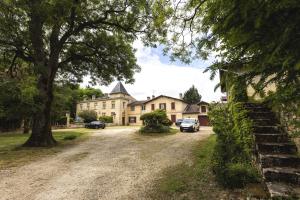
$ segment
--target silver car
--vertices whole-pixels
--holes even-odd
[[[199,131],[200,127],[200,125],[198,119],[192,118],[186,118],[185,120],[184,118],[180,126],[180,130],[181,132],[186,131],[193,131],[191,132]]]

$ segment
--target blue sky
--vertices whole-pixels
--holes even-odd
[[[207,61],[197,60],[189,64],[184,64],[179,61],[171,62],[168,56],[164,56],[161,45],[157,48],[144,47],[141,41],[136,41],[133,46],[137,49],[136,54],[137,62],[141,68],[141,72],[134,75],[135,81],[133,84],[126,84],[125,86],[127,90],[132,96],[138,100],[143,100],[152,95],[158,96],[162,94],[174,97],[179,97],[179,93],[183,93],[193,85],[197,88],[202,97],[202,100],[209,102],[214,101],[219,101],[222,95],[219,89],[214,93],[214,86],[220,81],[218,75],[212,82],[209,78],[211,73],[203,73],[204,69],[209,66],[213,59]],[[109,93],[117,82],[114,82],[108,86],[96,86],[106,93]],[[88,78],[86,78],[82,86],[88,85]]]

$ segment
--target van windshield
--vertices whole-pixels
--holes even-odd
[[[182,123],[185,123],[190,124],[195,123],[195,120],[193,119],[184,119]]]

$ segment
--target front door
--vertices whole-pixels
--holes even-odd
[[[176,121],[176,115],[171,115],[171,120],[174,124]]]
[[[122,124],[124,127],[125,123],[125,117],[122,117]]]

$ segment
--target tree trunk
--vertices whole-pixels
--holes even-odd
[[[41,76],[38,82],[39,95],[38,96],[35,100],[36,104],[40,106],[40,107],[39,111],[34,114],[33,119],[32,133],[31,135],[24,145],[24,146],[35,147],[40,147],[53,146],[57,143],[54,138],[52,134],[51,127],[51,117],[50,119],[51,107],[53,98],[52,87],[53,83],[46,77]]]
[[[30,119],[26,118],[25,118],[23,122],[23,134],[28,134],[30,130]]]

